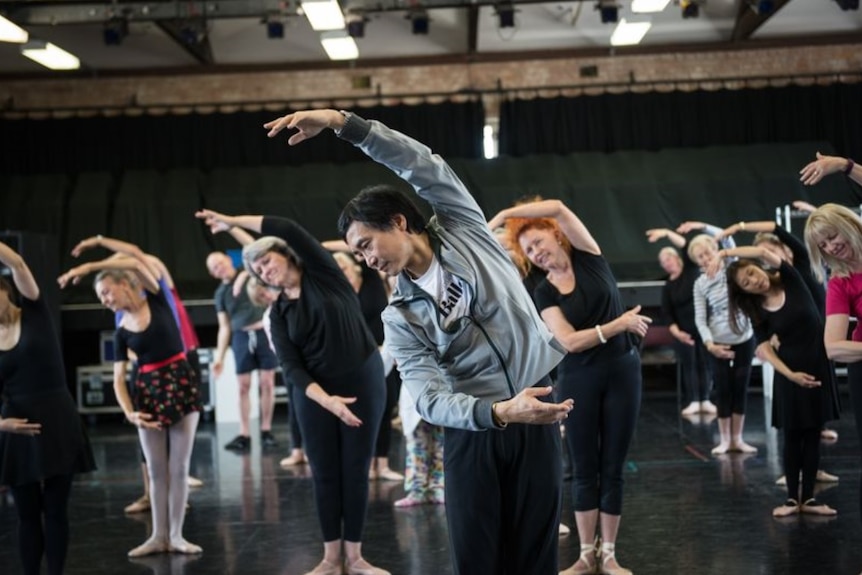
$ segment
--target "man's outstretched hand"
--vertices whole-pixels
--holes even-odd
[[[289,145],[296,145],[306,140],[314,137],[327,128],[335,130],[342,128],[345,121],[345,116],[336,110],[328,109],[301,111],[290,114],[264,124],[264,128],[269,130],[267,136],[271,138],[277,136],[284,128],[297,130],[288,140]]]
[[[495,413],[498,419],[503,423],[547,424],[561,421],[567,417],[573,406],[574,402],[571,398],[567,399],[560,403],[550,403],[538,399],[551,394],[553,389],[550,385],[545,387],[530,387],[523,390],[511,399],[496,403]]]

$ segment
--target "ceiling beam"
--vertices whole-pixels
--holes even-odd
[[[772,10],[768,12],[762,13],[757,10],[758,0],[741,0],[737,17],[731,39],[732,42],[738,42],[748,40],[755,31],[787,4],[791,0],[771,0]]]
[[[235,74],[355,69],[370,70],[386,67],[406,67],[527,61],[532,60],[545,60],[593,58],[604,58],[610,56],[607,48],[594,47],[563,50],[546,50],[465,54],[368,59],[346,63],[342,61],[295,62],[274,64],[217,64],[210,67],[195,66],[122,70],[101,69],[98,77],[105,78],[117,78],[185,76],[199,74]],[[823,35],[800,38],[773,38],[735,43],[700,43],[696,44],[619,47],[615,50],[618,55],[633,56],[647,56],[661,54],[688,54],[734,52],[750,50],[792,48],[801,49],[807,46],[846,45],[854,48],[860,44],[859,35],[855,33],[839,35]],[[49,77],[54,73],[47,71],[0,73],[0,80],[36,80]],[[91,72],[82,70],[63,74],[69,78],[91,78]],[[857,75],[861,72],[855,70],[835,71],[836,75],[842,74]],[[697,78],[691,82],[706,82],[709,78]]]
[[[124,17],[132,21],[155,21],[196,17],[204,17],[209,20],[228,18],[258,18],[263,16],[280,14],[290,16],[298,15],[299,1],[271,0],[217,0],[174,2],[154,1],[147,2],[133,1],[117,3],[109,1],[47,0],[16,1],[0,0],[0,12],[6,15],[17,24],[22,26],[67,24],[101,22],[113,17]],[[408,10],[408,4],[398,0],[341,0],[343,11],[351,10],[365,14]],[[422,0],[421,4],[425,9],[462,8],[497,5],[500,0]],[[513,4],[534,4],[547,2],[547,0],[513,0]],[[593,2],[596,0],[567,0],[581,2]]]
[[[477,54],[478,48],[478,38],[479,34],[478,30],[479,24],[479,6],[470,6],[467,15],[467,32],[468,36],[467,41],[467,55],[473,55]]]
[[[187,18],[204,17],[208,19],[223,18],[259,17],[266,14],[282,13],[283,2],[279,0],[212,0],[208,2],[93,2],[82,2],[74,0],[64,2],[36,1],[18,2],[0,1],[0,10],[6,13],[13,21],[22,26],[90,23],[103,21],[113,17],[124,17],[132,21],[158,21]]]
[[[207,31],[206,20],[199,19],[187,19],[159,20],[154,23],[167,35],[198,62],[209,67],[214,65],[214,59]]]

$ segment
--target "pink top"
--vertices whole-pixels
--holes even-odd
[[[862,319],[862,273],[856,273],[845,277],[831,277],[827,285],[826,306],[826,315],[846,315]],[[852,334],[852,341],[862,341],[862,322],[858,322]]]
[[[193,325],[189,317],[186,309],[175,287],[170,289],[175,302],[181,338],[186,351],[197,349],[199,346],[199,340]]]

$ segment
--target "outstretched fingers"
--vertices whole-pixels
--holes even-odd
[[[271,138],[277,136],[284,128],[289,127],[294,115],[292,113],[275,120],[265,123],[263,127],[268,130],[267,136]]]

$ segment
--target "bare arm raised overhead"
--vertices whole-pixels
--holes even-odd
[[[686,239],[678,233],[668,228],[654,228],[646,230],[646,235],[649,242],[654,243],[662,239],[667,239],[676,247],[680,249],[684,248],[686,245]]]
[[[572,245],[578,250],[597,255],[601,255],[601,249],[587,228],[577,215],[560,200],[544,200],[540,201],[521,204],[502,210],[489,221],[488,225],[491,230],[504,225],[506,219],[513,218],[551,218],[557,221],[560,229]]]
[[[0,242],[0,262],[11,270],[13,282],[20,294],[30,300],[38,300],[40,293],[39,288],[31,271],[22,257],[3,242]]]
[[[118,270],[127,271],[135,275],[145,289],[152,293],[159,293],[161,288],[158,282],[158,278],[145,260],[139,260],[135,258],[123,257],[110,257],[100,261],[85,263],[70,269],[58,278],[58,282],[61,288],[65,288],[70,282],[76,286],[83,278],[92,273],[104,270]]]

